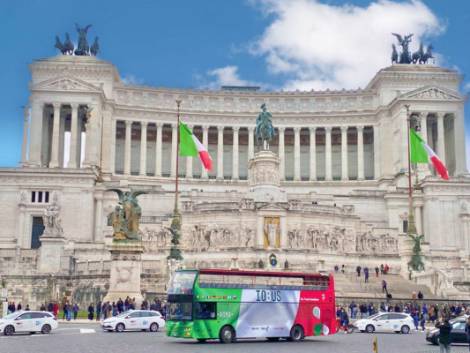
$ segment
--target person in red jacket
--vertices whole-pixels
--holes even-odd
[[[58,303],[56,301],[53,305],[53,313],[56,319],[58,317],[59,307]]]

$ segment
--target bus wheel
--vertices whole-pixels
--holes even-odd
[[[301,325],[294,325],[291,330],[289,340],[292,341],[299,341],[303,339],[304,339],[304,331]]]
[[[278,341],[279,341],[280,337],[267,337],[267,340],[271,342]]]
[[[234,329],[230,326],[224,326],[221,330],[219,334],[219,338],[221,343],[228,343],[235,342],[236,338]]]

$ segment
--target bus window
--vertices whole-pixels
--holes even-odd
[[[169,320],[181,321],[186,320],[192,320],[192,303],[185,303],[181,302],[183,303],[170,303],[169,306],[169,312],[168,316]]]
[[[177,270],[174,274],[172,281],[168,290],[168,294],[182,294],[191,295],[192,293],[194,281],[195,281],[196,273],[195,271],[184,271],[178,272]]]
[[[195,304],[195,313],[196,319],[216,319],[216,303],[214,302],[198,302],[196,303]]]

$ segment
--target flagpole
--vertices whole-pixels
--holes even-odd
[[[176,100],[177,108],[177,135],[176,160],[175,165],[176,169],[175,176],[175,196],[174,213],[176,213],[178,209],[178,205],[179,183],[179,146],[180,140],[179,142],[180,136],[179,132],[180,120],[180,107],[182,100],[178,99]]]
[[[406,110],[407,128],[407,138],[408,170],[408,200],[409,206],[408,217],[408,221],[407,234],[410,235],[416,234],[416,229],[414,219],[414,215],[412,201],[413,194],[412,179],[411,172],[412,174],[411,163],[411,154],[410,137],[411,121],[411,117],[409,112],[410,104],[405,105]]]

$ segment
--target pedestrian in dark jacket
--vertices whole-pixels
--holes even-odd
[[[452,327],[447,318],[445,318],[443,322],[438,324],[439,332],[439,340],[440,352],[443,353],[450,353],[451,341],[451,335]]]
[[[465,328],[466,335],[467,337],[467,341],[469,344],[469,352],[470,350],[470,316],[467,320]]]
[[[88,308],[88,320],[93,320],[94,316],[94,308],[93,303],[91,303]]]

